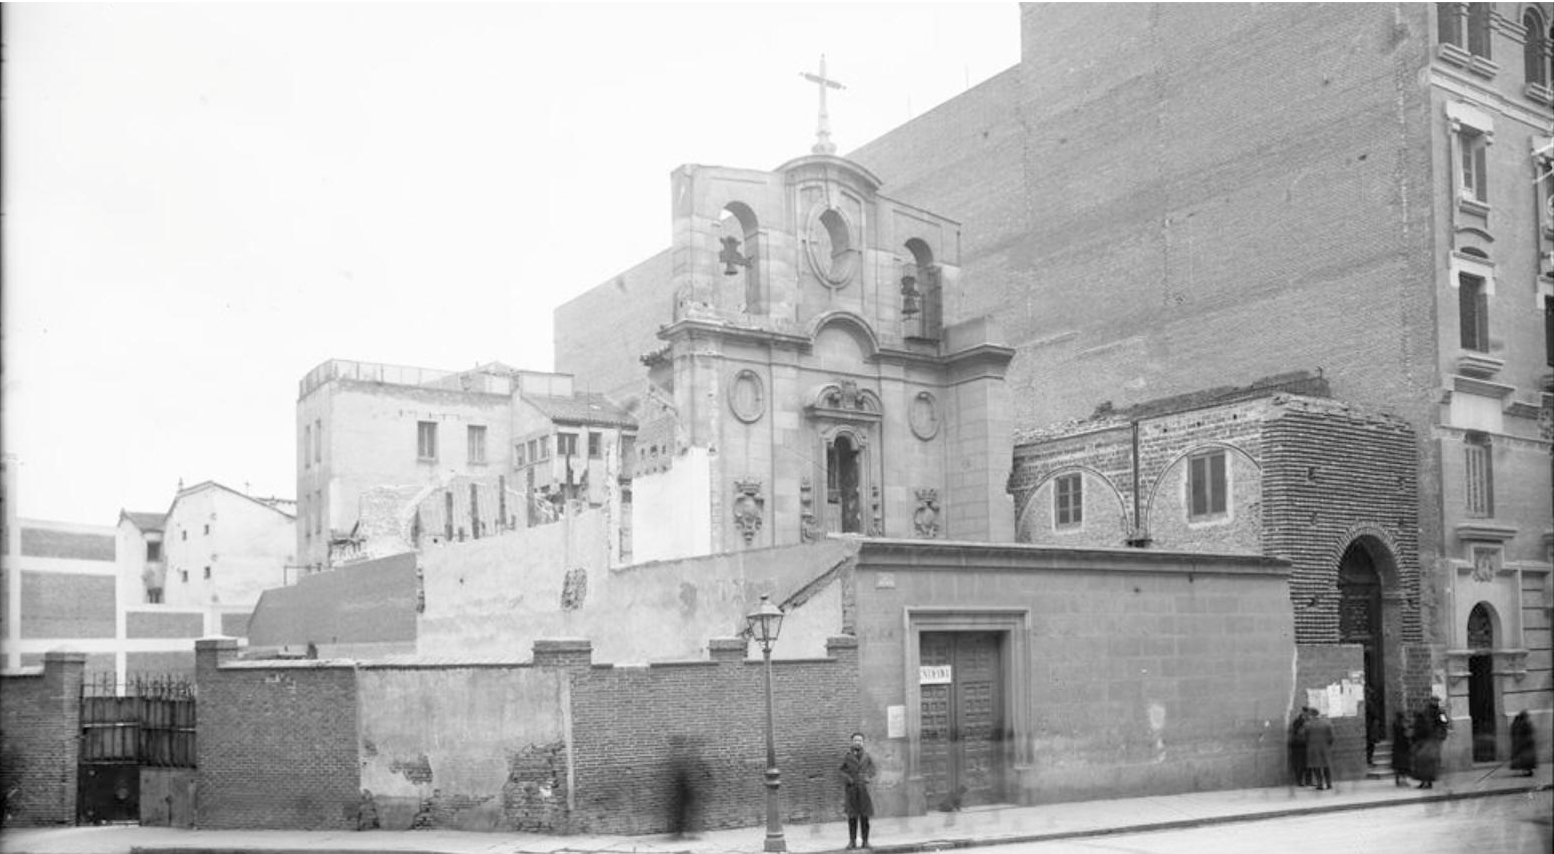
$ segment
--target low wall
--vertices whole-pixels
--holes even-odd
[[[80,697],[86,654],[74,652],[45,652],[42,667],[22,672],[0,674],[0,797],[3,801],[3,826],[74,825],[77,808],[78,743],[80,734]]]
[[[487,831],[654,833],[670,830],[675,817],[676,780],[684,779],[690,802],[689,820],[702,827],[758,825],[764,818],[764,665],[747,660],[747,643],[738,639],[712,640],[710,660],[623,667],[593,664],[591,644],[583,640],[537,640],[531,662],[317,661],[235,661],[236,643],[228,638],[198,641],[198,822],[210,828],[347,829],[362,823],[387,829],[436,828]],[[856,640],[837,636],[827,646],[829,658],[773,662],[773,680],[784,811],[793,821],[838,817],[841,794],[834,767],[858,721]]]
[[[358,687],[354,663],[333,661],[235,662],[236,640],[223,638],[196,640],[197,724],[197,825],[208,828],[280,828],[306,830],[355,827],[360,787],[357,741]]]

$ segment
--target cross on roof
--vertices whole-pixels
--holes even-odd
[[[801,76],[817,85],[819,101],[819,112],[816,143],[812,147],[812,152],[819,154],[834,154],[837,148],[830,140],[830,131],[826,100],[826,92],[828,88],[841,90],[847,87],[839,82],[826,77],[825,62],[825,54],[820,55],[818,75],[801,71]]]

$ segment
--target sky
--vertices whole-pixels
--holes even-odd
[[[5,3],[3,13],[3,364],[3,449],[19,467],[14,501],[21,517],[113,526],[121,510],[165,511],[178,485],[213,480],[256,495],[294,497],[297,383],[307,371],[332,357],[455,370],[494,360],[527,369],[552,370],[552,309],[670,245],[669,173],[684,162],[766,169],[809,152],[816,126],[817,88],[800,77],[826,55],[827,74],[847,87],[828,96],[833,141],[844,154],[1019,62],[1019,10],[1015,3],[897,4],[31,4]]]

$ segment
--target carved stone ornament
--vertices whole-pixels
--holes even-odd
[[[729,403],[731,411],[741,422],[752,423],[761,419],[765,409],[764,386],[760,376],[756,372],[746,369],[735,374],[729,388]]]
[[[752,478],[735,481],[736,496],[733,505],[733,512],[735,524],[747,545],[751,544],[756,535],[760,532],[763,523],[764,509],[764,499],[761,495],[761,480]]]
[[[909,424],[914,435],[921,440],[927,441],[935,437],[940,428],[937,404],[933,396],[925,391],[917,394],[911,404],[909,414]]]
[[[883,523],[881,493],[878,485],[871,486],[871,520],[868,535],[875,537],[883,536]]]
[[[939,511],[937,490],[929,488],[915,490],[917,506],[913,516],[914,526],[917,536],[924,538],[936,538],[939,534]]]
[[[855,381],[849,380],[841,380],[835,387],[829,390],[824,399],[825,405],[832,409],[853,410],[861,410],[865,408],[864,400]]]
[[[1499,552],[1495,549],[1473,549],[1472,580],[1479,582],[1490,582],[1494,579]]]
[[[803,477],[800,482],[800,500],[801,504],[800,525],[800,537],[802,542],[810,542],[819,538],[821,532],[814,509],[813,496],[813,485],[809,477]]]

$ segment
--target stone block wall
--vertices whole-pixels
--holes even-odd
[[[50,652],[45,654],[41,672],[11,673],[0,676],[0,802],[4,826],[67,825],[76,823],[78,748],[80,733],[80,698],[86,655],[74,652]]]

